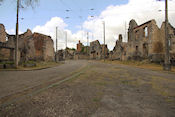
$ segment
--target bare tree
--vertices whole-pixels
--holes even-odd
[[[31,6],[32,8],[36,8],[35,7],[39,2],[39,0],[19,0],[20,9],[21,8],[25,8]],[[0,4],[1,3],[7,0],[0,0]]]

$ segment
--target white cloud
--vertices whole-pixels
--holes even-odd
[[[58,17],[54,17],[44,25],[42,26],[37,26],[31,31],[36,32],[38,32],[46,34],[51,36],[53,37],[55,43],[55,27],[57,26],[59,27],[58,36],[59,40],[58,43],[59,49],[64,48],[65,48],[65,30],[67,31],[68,39],[68,47],[72,47],[76,48],[76,44],[78,43],[78,40],[81,40],[86,46],[87,42],[86,31],[92,32],[92,33],[89,34],[89,41],[97,40],[98,39],[102,44],[103,42],[103,28],[102,21],[105,21],[106,27],[106,42],[108,45],[109,49],[113,49],[114,46],[119,34],[127,34],[127,30],[129,22],[131,19],[135,19],[138,24],[141,24],[149,20],[154,19],[156,20],[159,27],[164,20],[164,12],[158,12],[158,10],[160,10],[164,11],[164,2],[159,2],[155,0],[128,0],[130,1],[126,4],[120,5],[115,5],[117,6],[112,5],[108,6],[104,11],[102,11],[100,15],[92,18],[87,16],[87,20],[83,23],[83,26],[82,26],[85,31],[80,30],[73,34],[70,30],[66,30],[67,25],[62,19]],[[175,26],[175,0],[171,0],[170,2],[169,0],[169,20],[172,25]],[[123,35],[124,41],[128,41],[127,40]],[[126,31],[125,28],[125,23],[127,24],[126,27]],[[81,27],[80,25],[79,28]]]
[[[56,39],[56,25],[58,28],[58,49],[64,49],[66,46],[66,39],[65,41],[66,35],[66,31],[67,33],[67,46],[71,48],[76,48],[76,45],[80,39],[85,45],[87,43],[86,38],[85,31],[77,31],[77,33],[73,34],[72,33],[70,30],[64,28],[68,27],[67,26],[67,24],[63,21],[64,20],[58,17],[54,17],[44,25],[42,26],[39,25],[35,27],[32,31],[32,32],[36,32],[48,35],[50,35],[54,41],[54,45],[55,47]]]
[[[5,31],[9,34],[15,35],[16,32],[15,29],[10,29]],[[19,30],[19,34],[22,34],[23,32]]]
[[[102,21],[105,21],[106,25],[106,44],[107,42],[109,48],[112,49],[114,48],[115,42],[118,37],[119,34],[123,34],[123,38],[125,34],[125,22],[127,23],[126,30],[128,27],[129,22],[131,19],[135,19],[138,24],[141,24],[149,20],[154,19],[156,20],[159,27],[164,20],[164,12],[158,12],[158,10],[160,10],[164,11],[164,1],[160,2],[159,2],[155,0],[129,0],[128,4],[120,5],[112,6],[114,5],[109,6],[103,11],[102,11],[100,15],[95,17],[96,18],[90,19],[88,16],[87,21],[84,22],[83,27],[88,30],[92,31],[94,34],[96,39],[99,39],[102,44],[103,42],[103,32]],[[169,20],[172,25],[175,26],[175,20],[174,22],[175,16],[175,0],[171,0],[170,2],[169,0]],[[124,37],[124,41],[127,41],[126,37],[125,39]]]
[[[59,49],[65,48],[65,43],[64,45],[65,39],[64,40],[65,36],[65,32],[64,31],[66,26],[67,28],[67,24],[59,17],[52,17],[50,21],[46,22],[46,24],[42,26],[39,25],[35,27],[32,31],[32,32],[36,32],[44,34],[51,36],[54,41],[54,45],[55,47],[56,37],[56,27],[58,27],[58,34],[57,32],[58,36],[58,40],[59,38],[58,43],[58,48],[59,46],[58,50]]]

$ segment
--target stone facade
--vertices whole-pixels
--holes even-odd
[[[0,24],[0,45],[1,43],[0,48],[0,61],[11,60],[13,60],[14,56],[13,57],[14,51],[14,47],[7,46],[10,44],[7,43],[8,39],[7,32],[6,34],[5,28],[3,24]]]
[[[54,61],[55,56],[54,52],[53,41],[50,36],[42,35],[44,34],[35,33],[32,35],[33,41],[34,39],[35,54],[35,59],[37,60],[50,61]]]
[[[73,49],[69,48],[66,48],[63,53],[63,59],[66,60],[70,60],[74,59],[75,51],[75,49],[71,48]]]
[[[170,59],[175,61],[175,29],[170,23],[168,27],[169,38],[170,42],[169,40],[170,50]],[[164,30],[165,24],[166,23],[162,23],[161,30],[160,28],[161,32],[161,35],[160,36],[162,39],[165,44],[164,40],[165,34],[166,33],[162,33],[166,30]]]
[[[127,58],[136,60],[139,59],[148,59],[152,61],[158,62],[163,61],[164,51],[165,45],[164,24],[163,22],[161,28],[158,27],[155,20],[151,20],[143,24],[139,25],[134,21],[136,20],[131,20],[129,24],[128,35],[128,39],[127,54]],[[171,54],[171,56],[174,52],[174,48],[175,46],[174,39],[175,41],[174,34],[174,29],[169,23],[169,34],[171,35],[170,42],[171,48],[170,46]]]
[[[90,43],[90,52],[89,50],[90,54],[90,59],[101,59],[101,55],[102,49],[100,44],[98,40],[95,41],[91,42]]]
[[[27,60],[32,60],[41,61],[39,60],[46,61],[54,61],[55,56],[53,44],[53,41],[50,36],[42,35],[44,34],[35,33],[33,34],[29,28],[26,32],[20,35],[19,36],[18,44],[19,52],[19,58],[20,62],[29,61]],[[0,50],[3,57],[2,60],[5,58],[6,58],[9,60],[14,60],[14,56],[15,40],[15,35],[10,35],[6,33],[3,33],[7,35],[5,37],[2,33],[2,35],[0,35],[0,39],[3,40],[7,40],[4,42],[0,42],[1,43],[3,43],[0,45],[6,45],[6,47],[2,46],[0,48],[1,48]],[[5,53],[4,50],[2,53],[2,49],[6,49]],[[3,32],[2,30],[2,28],[1,27],[1,32]],[[5,28],[3,27],[4,28],[3,30],[5,30]]]
[[[79,39],[79,43],[77,45],[77,52],[82,52],[84,46],[83,45],[80,41]]]
[[[74,58],[75,60],[82,59],[89,59],[89,46],[84,46],[79,40],[79,43],[77,45],[77,49],[74,54]]]
[[[62,50],[58,50],[55,54],[56,59],[55,57],[56,61],[56,62],[65,60],[63,59],[64,51]]]
[[[3,24],[0,24],[0,36],[1,34],[0,38],[0,42],[6,42],[6,33],[5,28]]]
[[[105,58],[107,58],[109,57],[109,53],[108,46],[105,44],[106,45],[102,44],[101,47],[101,59],[103,59],[104,58],[104,54],[105,54]]]
[[[116,42],[116,44],[113,50],[113,51],[110,52],[110,59],[115,60],[131,60],[129,59],[138,60],[149,59],[150,61],[157,62],[163,62],[164,58],[165,44],[165,33],[164,29],[165,23],[162,23],[161,27],[160,28],[156,25],[156,21],[155,20],[151,20],[140,25],[137,24],[135,20],[131,20],[129,24],[128,35],[128,42],[122,42],[122,35],[119,35],[119,39]],[[171,60],[175,60],[175,28],[173,28],[169,23],[168,28],[169,34],[170,54]]]
[[[108,58],[109,56],[109,51],[107,45],[102,44],[101,46],[98,40],[97,40],[92,42],[91,41],[89,50],[90,58],[91,59],[100,59],[104,58],[104,47],[105,49],[105,57]]]
[[[124,42],[123,43],[122,36],[120,33],[118,40],[117,39],[116,44],[113,50],[110,54],[110,59],[115,60],[126,60],[126,52],[127,44],[128,43]]]

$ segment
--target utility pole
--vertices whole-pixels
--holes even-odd
[[[126,20],[125,23],[125,37],[124,37],[126,42],[127,38],[126,40],[127,37],[126,30],[127,30],[126,25]]]
[[[57,46],[58,48],[57,44],[57,40],[58,42],[57,37],[57,31],[58,27],[56,27],[56,53],[57,51]]]
[[[88,55],[88,49],[89,37],[89,32],[87,32],[87,48],[86,49]]]
[[[168,0],[165,0],[165,56],[163,69],[167,71],[170,71],[171,69],[170,59],[169,46],[169,38],[168,23]]]
[[[65,45],[67,49],[67,31],[65,31]]]
[[[19,39],[18,32],[19,29],[18,28],[18,24],[19,10],[19,0],[17,0],[17,15],[16,19],[17,17],[16,22],[16,38],[15,42],[16,40],[15,47],[15,67],[18,68],[18,37]]]
[[[103,21],[103,33],[104,37],[103,35],[104,39],[104,63],[105,61],[105,21]]]
[[[55,58],[55,62],[57,62],[58,55],[57,52],[57,26],[56,28],[56,47]]]

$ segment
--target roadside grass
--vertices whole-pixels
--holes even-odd
[[[24,65],[23,64],[19,66],[19,68],[17,69],[22,70],[32,70],[43,69],[53,67],[55,67],[63,63],[57,62],[59,63],[53,62],[39,62],[29,61],[28,64],[36,64],[36,66],[28,67],[24,67]]]
[[[163,71],[163,68],[161,64],[152,63],[146,60],[144,61],[131,61],[133,60],[129,61],[122,61],[116,60],[112,61],[110,60],[106,60],[105,63],[114,64],[119,64],[131,66],[141,68],[155,70],[159,71]],[[175,66],[172,66],[172,68],[171,72],[175,72]],[[101,60],[101,62],[105,62],[103,61]]]
[[[150,83],[151,83],[152,87],[156,92],[164,97],[165,97],[167,102],[175,102],[175,94],[174,89],[175,79],[170,79],[159,77],[152,76],[152,79]]]
[[[15,68],[0,69],[1,71],[6,70],[12,71],[10,70],[14,71],[13,70],[15,71],[16,70],[27,70],[25,71],[30,70],[36,70],[49,68],[58,66],[62,64],[64,64],[64,62],[57,62],[59,63],[53,62],[41,62],[29,61],[25,63],[23,63],[20,65],[19,65],[17,69]],[[26,66],[25,68],[25,64],[33,64],[33,66]],[[8,62],[10,63],[5,63],[6,64],[15,64],[12,62]],[[3,63],[1,63],[1,64],[5,64]]]

